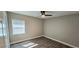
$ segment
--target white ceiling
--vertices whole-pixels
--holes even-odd
[[[79,11],[49,11],[45,13],[50,14],[54,16],[47,16],[43,18],[46,18],[57,17],[66,15],[77,14],[79,13]],[[29,16],[37,17],[38,18],[42,18],[41,15],[40,11],[9,11],[11,12],[21,14]]]

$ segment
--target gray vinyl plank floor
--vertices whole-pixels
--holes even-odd
[[[40,38],[36,38],[34,39],[28,40],[14,44],[11,45],[11,48],[71,48],[71,47],[60,43],[47,38],[43,37],[38,37]]]

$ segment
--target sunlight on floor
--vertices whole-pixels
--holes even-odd
[[[28,43],[21,46],[24,46],[22,47],[31,48],[37,46],[38,44],[31,42]]]

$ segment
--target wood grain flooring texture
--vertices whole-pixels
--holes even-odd
[[[25,48],[27,47],[23,47],[21,46],[28,43],[26,42],[32,42],[39,45],[32,47],[33,48],[73,48],[71,47],[60,43],[47,38],[43,37],[38,37],[40,38],[37,38],[29,40],[22,42],[21,42],[14,44],[11,45],[11,48]]]

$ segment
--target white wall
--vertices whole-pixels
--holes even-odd
[[[20,42],[18,41],[26,40],[30,38],[37,37],[37,36],[41,36],[43,32],[41,31],[43,31],[42,26],[43,26],[42,21],[42,20],[37,18],[26,16],[13,13],[8,13],[9,19],[9,24],[10,30],[9,28],[10,32],[10,39],[11,43]],[[21,35],[13,35],[12,32],[12,23],[11,25],[12,19],[20,19],[25,21],[26,29],[26,33]]]
[[[66,16],[58,17],[50,19],[44,20],[44,35],[48,36],[49,37],[53,38],[57,40],[65,42],[75,46],[79,47],[79,15],[68,15],[70,16]]]

